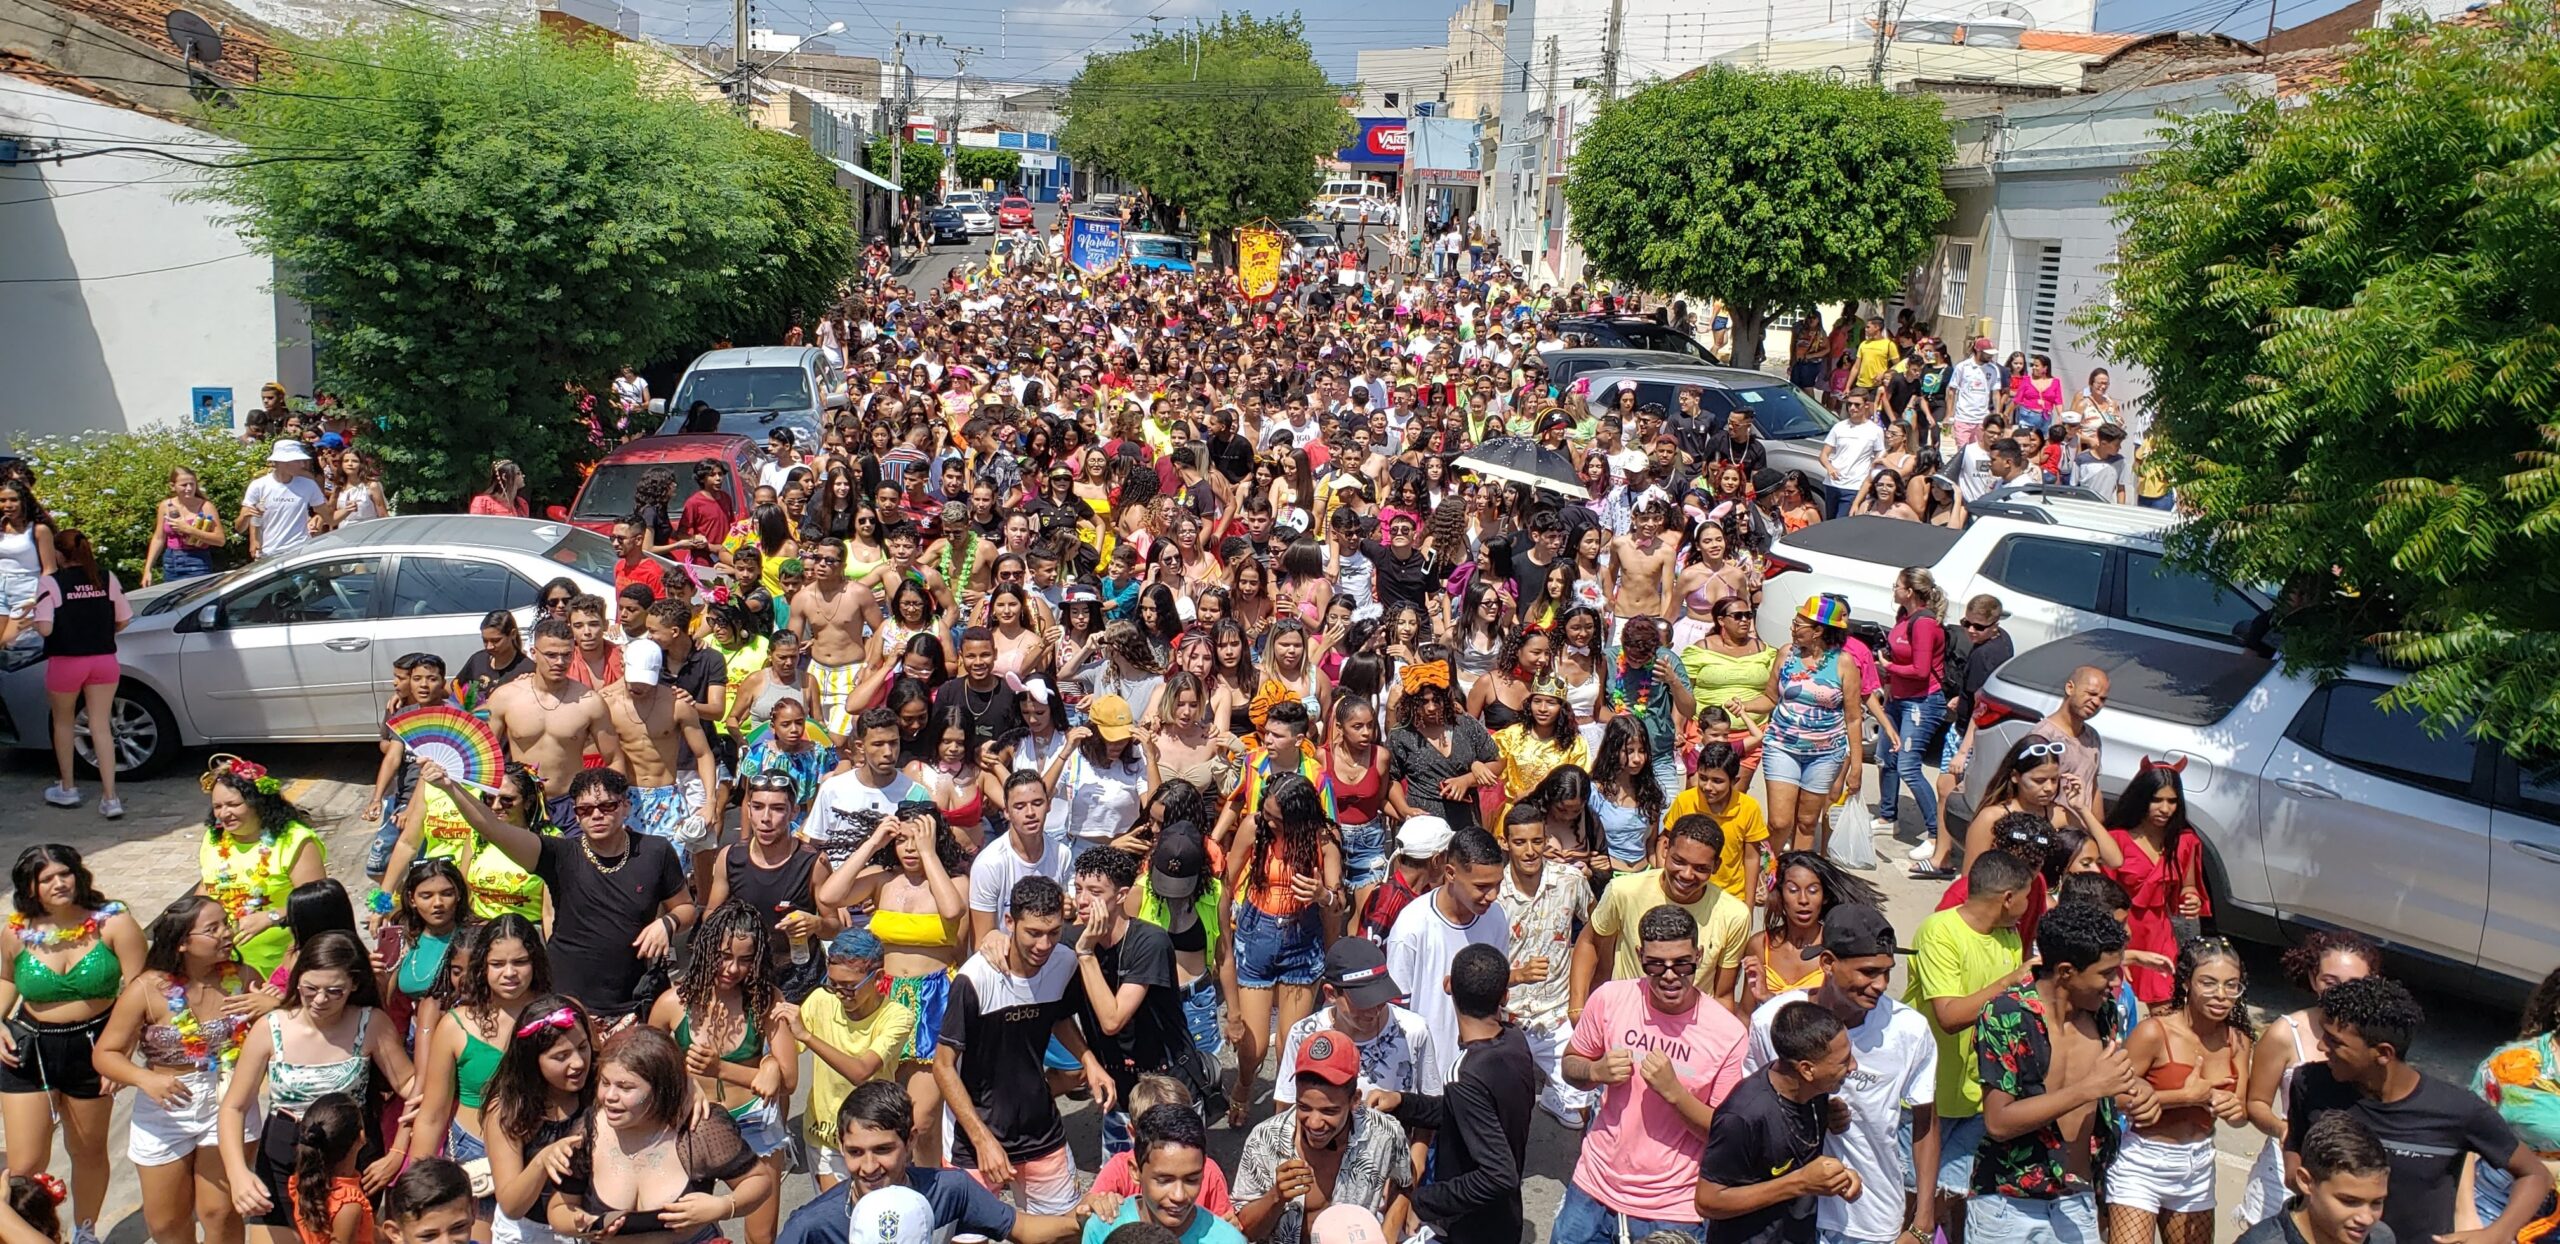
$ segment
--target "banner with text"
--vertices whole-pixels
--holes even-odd
[[[1117,221],[1080,216],[1073,218],[1069,246],[1070,264],[1081,271],[1093,272],[1112,266],[1124,258],[1121,226]]]
[[[1279,231],[1260,227],[1241,230],[1238,236],[1238,269],[1242,291],[1248,299],[1259,301],[1271,297],[1278,289],[1285,242]]]

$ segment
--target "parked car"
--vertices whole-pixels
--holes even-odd
[[[959,208],[948,206],[936,206],[925,213],[925,224],[930,244],[939,245],[948,242],[967,243],[969,236],[967,218]]]
[[[1104,216],[1117,216],[1123,205],[1123,196],[1116,193],[1104,192],[1095,194],[1082,205],[1089,210],[1089,214]]]
[[[2092,665],[2111,676],[2110,698],[2091,724],[2102,740],[2100,785],[2107,800],[2120,793],[2146,757],[2178,764],[2191,818],[2205,847],[2205,877],[2219,931],[2273,944],[2317,928],[2351,928],[2377,938],[2410,963],[2410,978],[2511,1003],[2560,961],[2560,770],[2515,758],[2461,730],[2430,731],[2419,713],[2383,703],[2402,675],[2379,667],[2352,663],[2335,679],[2319,683],[2260,653],[2123,630],[2096,630],[2026,649],[1999,669],[1984,688],[1972,758],[1949,821],[1959,825],[1978,806],[1995,762],[2033,723],[2056,709],[2073,670]]]
[[[996,210],[998,228],[1009,230],[1026,230],[1033,227],[1033,207],[1028,199],[1020,195],[1008,195],[998,202]]]
[[[1781,537],[1766,554],[1766,590],[1758,619],[1764,635],[1782,636],[1794,611],[1812,594],[1835,593],[1847,598],[1854,617],[1889,623],[1894,616],[1891,586],[1905,567],[1927,567],[1953,607],[1984,592],[1998,597],[2007,613],[2004,625],[2021,650],[2087,631],[2126,630],[2169,636],[2237,650],[2266,649],[2274,601],[2259,589],[2227,583],[2166,561],[2161,537],[2178,520],[2168,513],[2099,502],[2044,497],[2010,503],[2040,505],[2055,522],[2034,521],[1987,511],[1961,530],[1873,516],[1852,516],[1820,522]]]
[[[1193,272],[1194,243],[1187,239],[1156,233],[1131,233],[1126,237],[1125,249],[1130,267],[1140,270],[1162,270],[1183,273]]]
[[[940,205],[956,209],[963,214],[969,234],[993,234],[997,226],[993,207],[985,195],[977,191],[954,191],[943,195]]]
[[[1614,365],[1586,371],[1576,379],[1586,380],[1586,407],[1596,414],[1614,407],[1621,387],[1634,385],[1639,407],[1658,402],[1667,413],[1678,410],[1678,391],[1687,388],[1699,391],[1702,411],[1717,431],[1733,410],[1749,409],[1756,436],[1765,442],[1770,483],[1778,471],[1805,470],[1818,477],[1822,474],[1818,456],[1822,441],[1835,419],[1817,400],[1780,377],[1752,370],[1699,366],[1685,356],[1622,350],[1620,355],[1641,354],[1648,360],[1677,359],[1673,364],[1651,361],[1628,366]],[[1605,350],[1559,352],[1581,356],[1611,353]]]
[[[1634,370],[1658,367],[1692,365],[1697,361],[1691,356],[1655,350],[1617,347],[1590,347],[1586,348],[1561,348],[1539,351],[1539,360],[1546,370],[1548,382],[1560,391],[1582,376],[1604,369]]]
[[[1582,344],[1590,346],[1653,350],[1686,355],[1689,362],[1722,365],[1725,361],[1687,333],[1642,316],[1568,316],[1558,322],[1557,331],[1569,340],[1578,338]]]
[[[1361,222],[1393,224],[1397,215],[1397,204],[1391,191],[1381,182],[1364,178],[1339,178],[1326,181],[1312,207],[1311,214],[1328,221]]]
[[[727,469],[722,486],[737,514],[748,513],[758,471],[762,465],[761,446],[747,436],[726,433],[705,435],[648,436],[628,442],[606,455],[584,482],[564,517],[580,528],[609,536],[615,522],[633,512],[637,485],[649,470],[663,466],[674,473],[677,483],[668,509],[677,513],[698,489],[693,467],[705,458],[720,461]]]
[[[122,676],[112,708],[119,769],[140,778],[164,771],[186,746],[375,740],[398,658],[416,650],[436,653],[454,670],[481,645],[480,622],[491,610],[510,610],[529,628],[541,584],[565,575],[583,592],[612,598],[615,556],[608,538],[558,521],[463,515],[393,516],[344,527],[293,551],[224,572],[135,590],[128,595],[135,619],[116,639]],[[0,675],[0,741],[20,746],[50,746],[43,661]],[[75,733],[75,747],[84,762],[95,758],[85,723]],[[668,561],[661,566],[672,582],[683,581],[684,571]]]
[[[748,435],[761,444],[777,427],[790,429],[803,452],[816,452],[830,412],[847,408],[848,400],[818,348],[801,346],[761,346],[714,350],[701,355],[689,366],[669,401],[650,405],[666,414],[659,435],[711,431]],[[688,418],[698,402],[716,413],[712,427],[688,426]]]

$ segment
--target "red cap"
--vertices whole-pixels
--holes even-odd
[[[1311,1075],[1336,1086],[1350,1086],[1357,1083],[1360,1070],[1360,1056],[1357,1044],[1343,1033],[1330,1029],[1313,1032],[1300,1046],[1295,1065],[1297,1075]]]

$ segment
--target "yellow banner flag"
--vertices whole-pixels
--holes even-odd
[[[1241,230],[1238,239],[1238,270],[1243,293],[1251,300],[1268,299],[1278,288],[1285,241],[1278,230],[1257,227]]]

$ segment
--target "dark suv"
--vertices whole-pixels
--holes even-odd
[[[1658,351],[1687,355],[1692,362],[1721,365],[1724,361],[1687,333],[1639,316],[1577,316],[1564,318],[1557,326],[1559,333],[1570,338],[1578,337],[1587,346]]]

